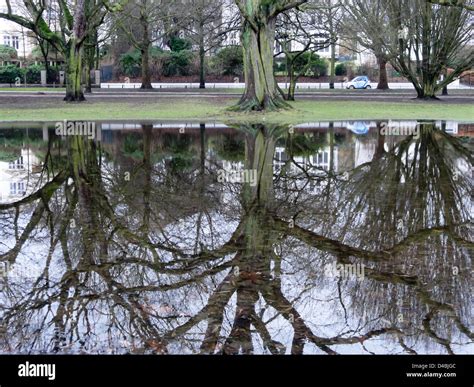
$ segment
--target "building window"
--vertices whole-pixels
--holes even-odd
[[[10,195],[25,195],[26,191],[25,190],[25,183],[23,182],[11,182],[10,185]]]
[[[11,37],[12,47],[18,50],[19,48],[19,37],[17,36],[13,36]]]
[[[6,35],[4,35],[3,39],[3,43],[5,46],[9,46],[11,45],[11,41],[10,36]]]
[[[325,151],[322,151],[317,154],[315,158],[316,166],[325,170],[329,170],[329,152]]]
[[[20,158],[15,161],[10,162],[9,165],[9,169],[12,170],[22,170],[24,169],[24,165],[23,156],[20,157]]]

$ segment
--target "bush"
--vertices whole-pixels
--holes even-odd
[[[348,72],[347,65],[344,63],[340,63],[336,65],[335,70],[335,75],[338,76],[346,76]]]
[[[293,65],[296,72],[298,73],[302,72],[309,63],[309,67],[306,73],[301,75],[308,76],[312,76],[318,78],[322,76],[326,76],[327,74],[328,65],[326,61],[320,58],[316,53],[306,52],[298,57],[295,61]]]
[[[191,65],[193,61],[194,54],[190,50],[170,51],[164,51],[153,46],[150,50],[150,68],[154,77],[158,77],[161,75],[167,76],[184,75],[189,75]],[[141,74],[141,52],[138,50],[132,50],[120,56],[120,67],[122,74],[131,77],[139,77]]]
[[[59,83],[59,71],[63,69],[57,66],[50,66],[49,69],[49,71],[47,75],[47,82],[51,84],[52,83]]]
[[[192,43],[188,40],[174,36],[170,39],[169,46],[172,52],[180,52],[186,50],[191,50],[192,46]]]
[[[119,60],[121,71],[124,75],[131,77],[138,77],[141,72],[141,53],[137,48],[126,53],[121,55]]]
[[[176,52],[173,51],[169,52],[163,52],[162,55],[164,56],[163,75],[168,76],[173,76],[178,75],[185,76],[190,74],[190,70],[194,55],[191,51],[187,50],[183,50]]]
[[[12,84],[16,83],[17,78],[19,78],[22,85],[25,81],[25,74],[26,76],[26,84],[41,84],[41,71],[46,69],[43,65],[31,65],[26,68],[20,68],[14,65],[10,65],[8,66],[0,67],[0,83],[7,83]],[[59,83],[59,68],[55,67],[50,67],[47,79],[47,83]]]
[[[41,70],[44,70],[44,67],[39,65],[30,65],[30,66],[26,68],[26,82],[29,84],[40,84],[41,82]]]
[[[286,74],[287,70],[287,65],[286,60],[275,60],[274,65],[274,69],[275,73],[282,73]]]
[[[13,59],[17,59],[18,57],[16,49],[12,47],[4,45],[0,45],[0,61],[9,61]]]
[[[135,49],[126,53],[121,55],[119,61],[121,70],[124,75],[132,77],[138,76],[140,72],[141,62],[141,55],[140,51]]]
[[[23,70],[18,67],[14,65],[7,65],[9,66],[0,67],[0,84],[4,83],[13,84],[18,80],[16,79],[20,79],[20,82],[23,82]]]
[[[216,72],[222,75],[239,76],[243,75],[243,51],[241,46],[229,46],[221,49],[217,54],[214,61],[214,65]]]

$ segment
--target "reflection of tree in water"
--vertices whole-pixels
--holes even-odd
[[[208,141],[203,124],[197,145],[184,136],[159,138],[161,152],[173,148],[176,154],[155,162],[153,128],[144,124],[139,161],[125,167],[109,162],[102,146],[78,137],[67,138],[67,163],[55,164],[56,157],[48,157],[40,190],[16,203],[0,205],[4,242],[0,259],[18,267],[41,267],[37,273],[15,277],[12,271],[0,299],[3,312],[1,345],[4,352],[42,351],[163,353],[172,352],[232,353],[321,351],[332,354],[354,345],[373,352],[419,351],[419,343],[436,343],[435,351],[453,352],[452,346],[473,338],[468,326],[470,319],[470,247],[468,196],[473,183],[464,172],[453,178],[453,167],[472,166],[472,158],[459,141],[426,124],[418,141],[408,137],[386,151],[384,138],[378,138],[374,160],[351,171],[348,179],[342,179],[332,164],[328,170],[297,162],[296,155],[327,144],[333,153],[336,142],[332,129],[323,140],[308,144],[308,139],[288,134],[288,127],[250,125],[239,128],[240,145],[226,138]],[[221,160],[205,148],[213,143],[218,153],[245,154],[245,168],[257,171],[257,185],[215,182]],[[366,281],[324,277],[325,265],[335,261],[366,264]],[[276,143],[284,141],[289,155],[286,165],[276,171],[273,164]],[[187,163],[182,169],[171,161],[183,157]],[[321,188],[316,195],[310,188],[313,183]],[[384,338],[384,346],[377,346],[377,337]]]
[[[367,259],[371,263],[365,272],[368,276],[377,280],[358,283],[349,293],[352,300],[351,311],[365,323],[375,316],[381,315],[401,328],[412,343],[421,335],[428,335],[436,342],[444,346],[449,353],[453,351],[448,345],[458,331],[463,332],[472,339],[472,335],[465,326],[471,319],[471,303],[466,301],[465,295],[470,293],[470,271],[471,263],[469,251],[472,247],[470,236],[470,197],[472,190],[472,181],[469,176],[472,157],[456,138],[451,137],[428,123],[421,125],[421,135],[419,139],[406,138],[387,153],[376,148],[373,161],[351,172],[349,183],[342,183],[336,195],[344,205],[333,218],[334,226],[326,234],[338,240],[373,251],[384,252]],[[378,141],[378,148],[383,147],[385,142]]]

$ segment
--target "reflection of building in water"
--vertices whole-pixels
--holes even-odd
[[[338,169],[338,151],[337,147],[334,147],[332,153],[330,145],[322,148],[317,152],[308,156],[294,156],[293,159],[295,163],[306,169],[313,168],[323,171],[329,171],[332,163],[332,170],[337,173]],[[289,158],[284,147],[276,147],[274,161],[275,170],[279,170],[288,162]],[[295,169],[296,168],[293,164],[291,168]]]
[[[19,199],[27,194],[32,187],[36,179],[32,178],[34,174],[38,172],[41,166],[41,162],[31,149],[22,149],[21,154],[16,160],[6,161],[0,161],[0,202],[6,202]]]
[[[377,145],[376,141],[362,137],[360,138],[356,137],[354,145],[354,168],[357,168],[359,166],[372,161],[374,157],[376,150]]]

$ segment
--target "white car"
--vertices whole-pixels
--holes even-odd
[[[366,76],[359,76],[348,82],[346,84],[346,89],[370,89],[372,88],[371,83],[368,77]]]

